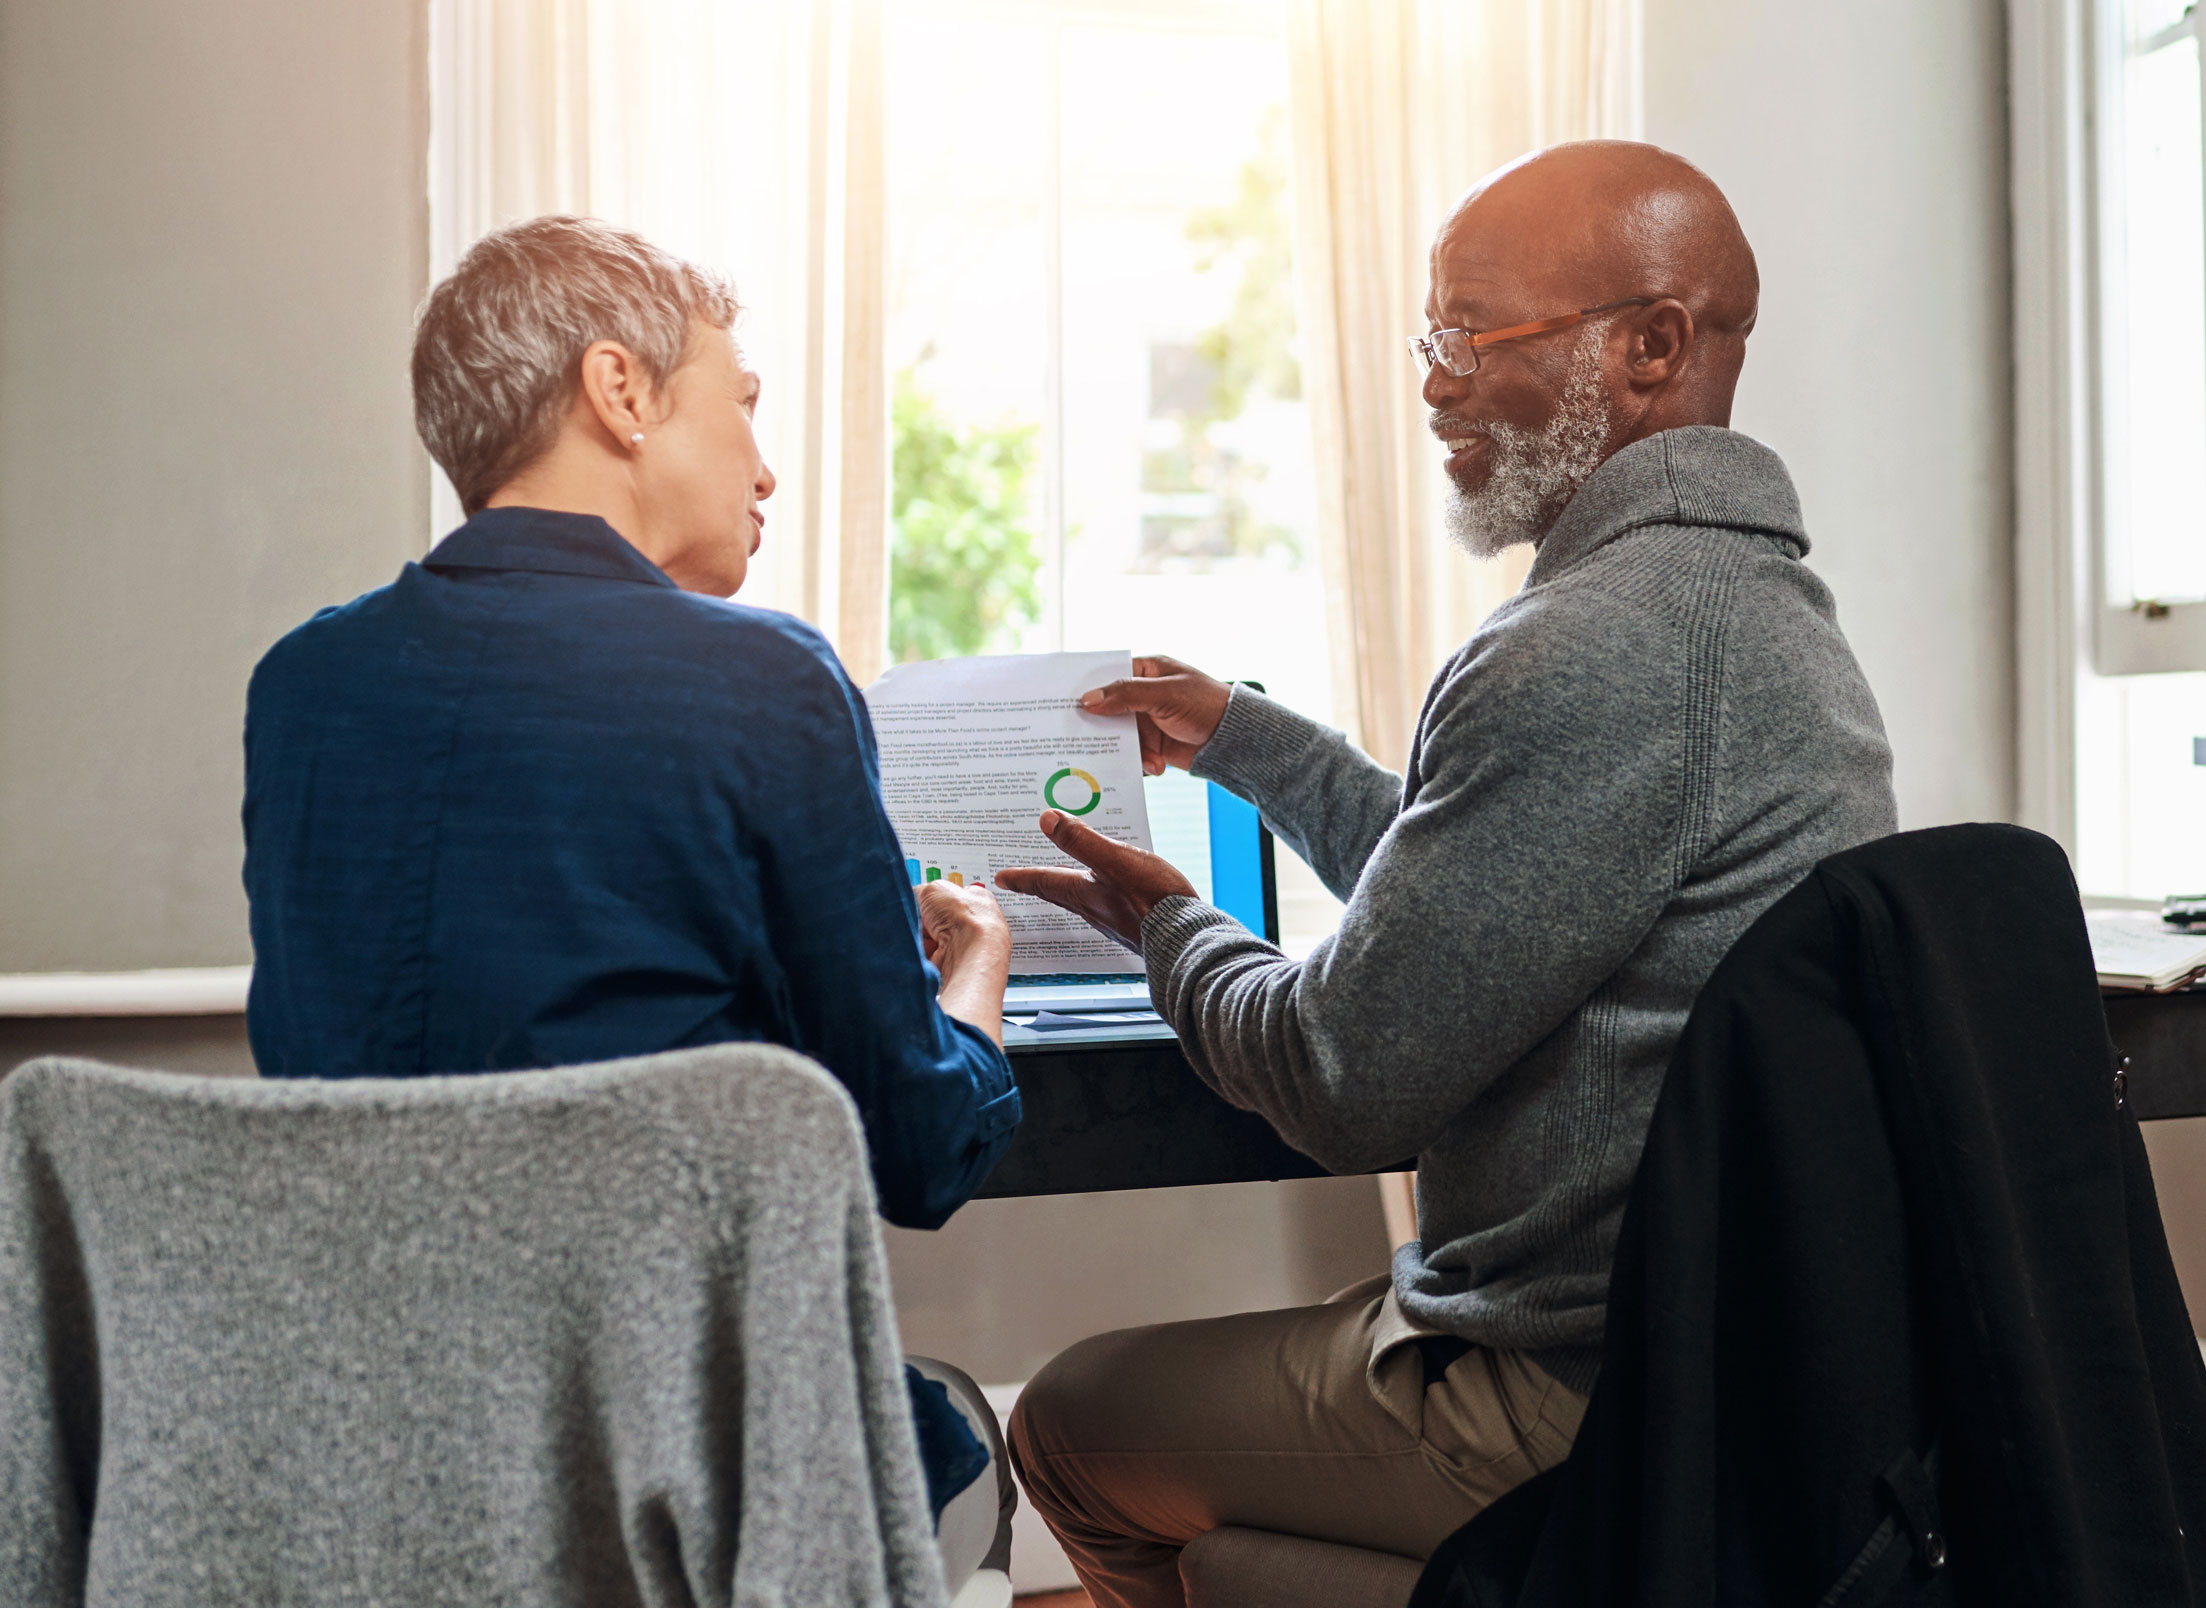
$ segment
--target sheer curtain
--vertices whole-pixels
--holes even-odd
[[[730,275],[746,310],[737,332],[763,379],[760,433],[779,483],[744,600],[792,611],[822,627],[860,685],[879,672],[886,649],[888,410],[883,352],[886,248],[881,0],[431,0],[431,276],[441,278],[473,239],[502,224],[552,211],[598,216]],[[437,476],[431,539],[458,523],[457,503]]]
[[[1428,244],[1447,206],[1477,177],[1517,155],[1560,140],[1637,132],[1637,0],[1294,0],[1290,44],[1290,118],[1294,177],[1296,278],[1320,502],[1318,523],[1327,572],[1336,709],[1369,753],[1401,765],[1426,686],[1444,655],[1520,582],[1530,557],[1524,549],[1478,564],[1450,551],[1438,523],[1440,469],[1404,337],[1423,331]]]
[[[746,599],[791,610],[821,625],[862,684],[885,659],[888,517],[883,0],[431,0],[431,273],[441,276],[473,238],[503,223],[557,209],[604,217],[731,274],[748,311],[740,333],[765,380],[761,431],[780,482]],[[1439,472],[1402,336],[1422,328],[1426,246],[1444,208],[1473,178],[1518,153],[1562,139],[1637,128],[1637,0],[1292,0],[1290,110],[1299,316],[1312,421],[1337,712],[1373,754],[1401,763],[1426,682],[1440,657],[1522,578],[1523,553],[1476,565],[1448,551],[1437,524]],[[439,476],[432,537],[458,521]]]
[[[1442,474],[1404,337],[1423,331],[1429,240],[1450,202],[1477,177],[1520,154],[1560,140],[1638,133],[1638,0],[1294,0],[1290,38],[1290,105],[1297,295],[1319,500],[1317,525],[1326,571],[1336,713],[1369,753],[1398,768],[1404,761],[1425,688],[1446,653],[1519,584],[1531,558],[1527,548],[1477,562],[1451,550],[1438,521]],[[1411,1175],[1380,1179],[1389,1235],[1397,1245],[1417,1234]]]

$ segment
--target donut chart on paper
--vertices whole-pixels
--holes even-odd
[[[1102,790],[1096,778],[1088,771],[1075,767],[1063,767],[1053,773],[1044,784],[1042,791],[1044,803],[1049,807],[1074,817],[1084,816],[1094,811],[1101,802]],[[1057,795],[1060,784],[1075,780],[1086,787],[1088,795],[1085,802],[1075,805],[1061,801]]]

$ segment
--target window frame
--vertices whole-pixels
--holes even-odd
[[[2115,212],[2104,183],[2112,140],[2101,137],[2113,101],[2106,72],[2121,69],[2122,19],[2114,0],[2008,0],[2014,432],[2016,819],[2078,852],[2079,694],[2091,681],[2206,668],[2206,603],[2172,603],[2153,614],[2109,596],[2103,283],[2109,264],[2105,224]]]
[[[2200,43],[2201,104],[2206,106],[2206,13],[2195,7],[2144,42],[2128,39],[2124,0],[2089,0],[2085,80],[2089,101],[2084,122],[2091,144],[2087,174],[2096,262],[2091,298],[2095,462],[2092,467],[2095,484],[2087,597],[2092,626],[2093,667],[2101,677],[2206,670],[2206,600],[2159,600],[2118,596],[2109,579],[2122,564],[2128,533],[2118,527],[2110,506],[2116,347],[2111,328],[2124,269],[2123,99],[2125,70],[2132,56],[2151,54],[2191,37]],[[2206,146],[2206,118],[2201,119],[2201,143]]]

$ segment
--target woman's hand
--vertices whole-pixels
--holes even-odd
[[[1134,659],[1134,677],[1115,681],[1082,696],[1081,705],[1085,712],[1108,715],[1133,713],[1137,716],[1144,773],[1160,775],[1168,764],[1188,769],[1197,753],[1216,732],[1230,700],[1230,686],[1175,659],[1161,656]]]
[[[938,879],[915,887],[925,956],[942,974],[939,1002],[944,1012],[987,1033],[1000,1046],[1002,1039],[1002,1009],[1011,951],[1011,936],[1004,916],[992,893],[982,884],[959,885]]]

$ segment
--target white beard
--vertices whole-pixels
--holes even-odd
[[[1490,473],[1483,486],[1469,492],[1451,479],[1444,515],[1448,537],[1471,557],[1490,558],[1515,545],[1539,540],[1603,461],[1614,412],[1600,376],[1600,356],[1606,324],[1585,326],[1572,352],[1565,386],[1549,423],[1536,431],[1493,420],[1479,425],[1489,444]]]

